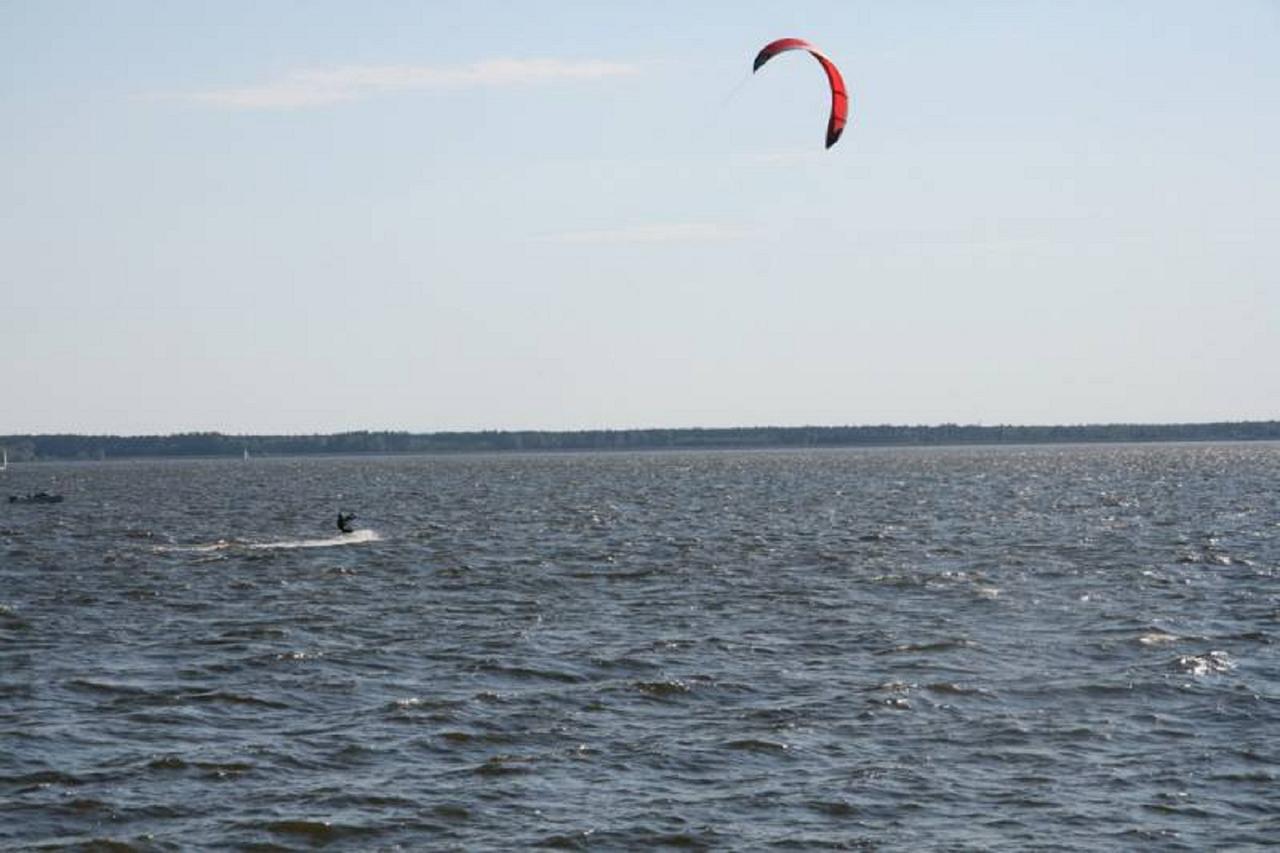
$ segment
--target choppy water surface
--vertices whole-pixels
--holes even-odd
[[[741,453],[387,458],[13,465],[0,478],[0,494],[60,490],[68,500],[57,506],[0,505],[0,846],[60,848],[115,841],[119,849],[260,846],[264,848],[713,848],[1249,848],[1280,838],[1280,445],[1243,444]],[[367,532],[344,538],[332,525],[338,508],[356,509]]]

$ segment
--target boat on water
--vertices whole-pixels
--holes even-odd
[[[8,502],[12,504],[55,504],[63,502],[65,498],[60,494],[54,494],[42,491],[25,495],[9,495]]]

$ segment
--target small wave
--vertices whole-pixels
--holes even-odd
[[[1256,770],[1254,771],[1236,771],[1213,774],[1206,777],[1209,781],[1218,781],[1232,783],[1260,784],[1269,785],[1274,784],[1280,777],[1277,773],[1266,770]]]
[[[109,802],[89,797],[76,797],[64,801],[61,805],[61,809],[72,814],[81,815],[96,813],[111,813],[115,809]]]
[[[369,849],[372,845],[359,843],[358,839],[365,838],[378,834],[379,828],[371,822],[343,822],[321,818],[295,817],[283,817],[271,820],[247,819],[237,821],[236,826],[254,833],[265,831],[288,838],[283,842],[292,850],[295,844],[314,848],[333,844],[343,849]],[[275,844],[256,845],[250,849],[282,849]],[[344,816],[356,813],[344,810]]]
[[[655,696],[668,696],[689,693],[693,690],[692,685],[677,679],[661,681],[640,681],[635,683],[634,687],[644,693]]]
[[[43,770],[35,772],[16,776],[0,776],[0,782],[15,786],[20,794],[53,786],[72,787],[85,784],[86,780],[70,774],[52,770]]]
[[[475,739],[474,735],[467,732],[454,730],[448,730],[439,733],[439,737],[444,740],[451,743],[467,743]]]
[[[274,654],[274,660],[283,661],[303,661],[316,660],[325,657],[325,653],[321,651],[312,652],[304,651],[292,651]]]
[[[74,678],[65,682],[67,686],[79,690],[113,695],[134,696],[145,696],[152,695],[150,690],[140,686],[129,684],[81,678]]]
[[[464,805],[453,803],[444,803],[435,806],[431,809],[432,813],[439,817],[455,821],[462,821],[470,819],[472,814],[471,809]]]
[[[564,683],[578,683],[584,679],[581,675],[566,671],[517,666],[502,665],[490,662],[486,662],[479,667],[480,671],[497,674],[515,679],[546,680]]]
[[[989,692],[981,688],[972,687],[952,682],[937,682],[924,685],[926,689],[933,693],[945,695],[966,696],[990,696]]]
[[[555,834],[546,837],[537,842],[536,847],[551,849],[576,850],[589,850],[591,837],[594,833],[594,829],[582,830],[575,835]]]
[[[726,749],[751,752],[780,753],[786,753],[790,748],[788,744],[754,738],[731,740],[724,745]]]
[[[116,838],[104,837],[96,837],[86,838],[78,837],[74,839],[76,849],[99,851],[106,853],[133,853],[133,851],[141,851],[151,848],[144,846],[138,846]],[[62,841],[72,839],[55,839],[54,842],[60,845]],[[60,846],[52,849],[65,849]]]
[[[906,693],[919,686],[915,684],[911,684],[900,681],[891,681],[878,684],[869,689],[874,692]]]
[[[583,571],[573,572],[569,575],[576,579],[582,579],[612,581],[619,581],[643,579],[661,573],[661,570],[654,568],[644,568],[631,571]]]
[[[1210,550],[1195,552],[1186,552],[1178,556],[1176,562],[1183,565],[1200,565],[1222,567],[1240,566],[1245,567],[1253,567],[1253,562],[1247,559],[1234,557],[1230,555]]]
[[[1269,645],[1274,642],[1272,635],[1268,634],[1267,632],[1258,630],[1259,631],[1247,631],[1239,633],[1217,635],[1216,639],[1230,641],[1241,641],[1256,642]]]
[[[223,779],[242,775],[254,769],[254,765],[242,762],[226,762],[188,761],[177,755],[168,754],[155,757],[146,764],[146,769],[160,771],[177,771],[198,770],[202,775],[212,778]]]
[[[341,829],[336,829],[330,821],[319,821],[292,819],[273,821],[266,824],[266,829],[276,834],[305,837],[316,842],[325,842],[336,838],[340,833]]]
[[[807,803],[807,807],[819,813],[836,817],[847,817],[855,815],[860,811],[858,806],[846,800],[815,800]]]
[[[911,653],[945,651],[969,647],[973,645],[972,641],[962,638],[958,638],[925,643],[910,643],[900,644],[888,649],[882,649],[873,653],[877,655],[885,655],[899,653]]]
[[[223,778],[239,776],[251,771],[255,768],[252,763],[231,761],[232,762],[194,762],[194,766],[207,775],[217,778]]]
[[[463,701],[428,698],[413,696],[390,701],[385,707],[388,711],[397,712],[415,710],[433,711],[438,710],[454,710],[465,705]]]
[[[136,685],[81,679],[71,679],[65,683],[73,689],[112,697],[110,704],[115,707],[136,707],[180,705],[186,703],[220,703],[234,705],[245,705],[278,710],[290,708],[287,704],[254,696],[219,690],[188,692],[148,688]]]
[[[243,695],[227,691],[211,690],[183,695],[179,699],[191,702],[212,703],[222,703],[234,705],[245,705],[278,710],[289,709],[290,705],[249,695]]]
[[[148,769],[163,770],[180,770],[185,769],[189,766],[181,757],[173,755],[166,755],[155,758],[147,764]]]
[[[491,776],[496,776],[522,774],[532,772],[534,760],[532,757],[511,755],[497,755],[489,758],[484,763],[473,768],[472,772],[480,775]]]
[[[15,607],[4,604],[0,604],[0,626],[12,629],[25,629],[30,627],[30,622],[19,614]]]
[[[917,587],[926,585],[926,579],[919,575],[899,573],[887,573],[872,576],[868,579],[870,583],[879,584],[892,587],[905,588]]]

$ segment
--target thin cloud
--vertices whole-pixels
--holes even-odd
[[[716,223],[656,223],[637,225],[614,229],[576,231],[547,235],[539,238],[539,242],[567,245],[609,245],[723,241],[738,239],[744,235],[740,229]]]
[[[594,80],[633,74],[639,70],[636,65],[596,60],[524,59],[492,59],[459,66],[352,65],[326,69],[303,69],[292,72],[279,79],[253,85],[192,92],[171,97],[230,108],[251,109],[298,108],[340,103],[392,92],[450,89],[485,86],[530,85],[569,81]]]

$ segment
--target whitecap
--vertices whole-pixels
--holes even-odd
[[[1225,651],[1215,650],[1197,655],[1188,655],[1180,656],[1177,660],[1177,665],[1182,671],[1195,676],[1202,676],[1212,674],[1222,674],[1235,668],[1235,664]]]

